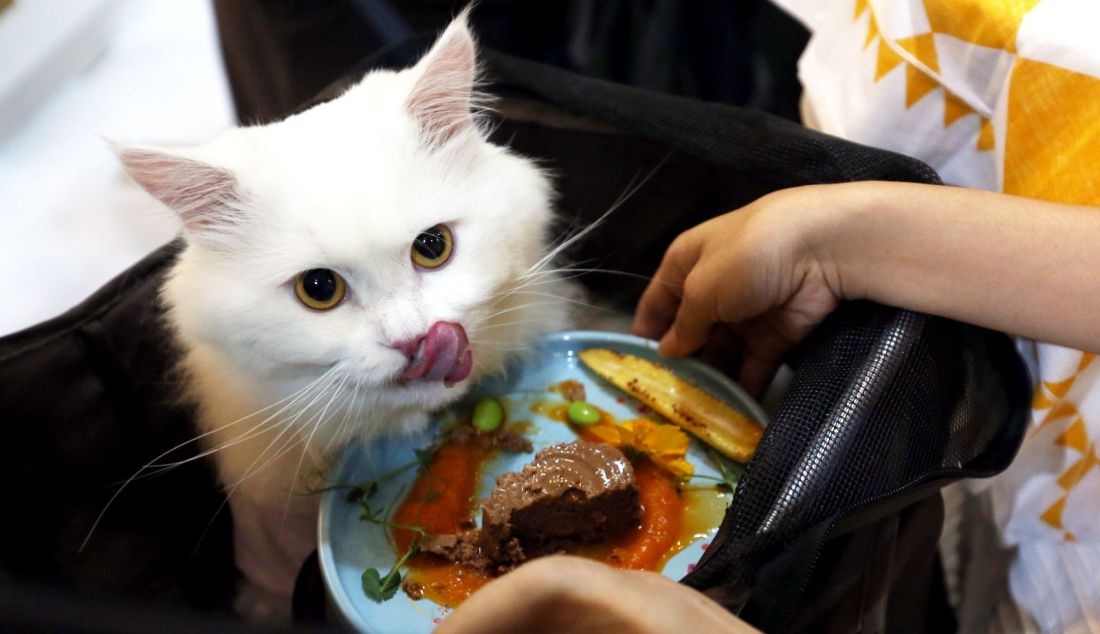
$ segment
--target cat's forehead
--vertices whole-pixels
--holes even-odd
[[[251,131],[252,159],[236,170],[243,185],[282,212],[300,211],[304,219],[334,220],[325,214],[353,212],[368,222],[386,221],[388,225],[419,224],[425,209],[433,206],[433,201],[462,186],[463,176],[470,167],[437,156],[418,147],[415,128],[399,111],[368,116],[355,106],[364,101],[342,99],[279,124]]]
[[[257,156],[269,169],[300,174],[317,182],[334,181],[349,185],[362,181],[374,188],[383,187],[390,179],[387,175],[400,174],[416,167],[417,161],[423,159],[416,150],[416,126],[402,110],[396,96],[387,97],[382,90],[374,99],[357,89],[335,100],[278,123],[249,131]]]
[[[497,232],[526,231],[544,220],[546,185],[537,169],[477,135],[469,135],[461,146],[444,149],[426,147],[406,106],[406,73],[381,73],[370,76],[343,96],[276,124],[236,131],[233,165],[228,165],[255,206],[256,219],[272,228],[266,235],[299,243],[299,252],[320,251],[337,259],[356,260],[375,254],[401,257],[417,234],[439,223],[464,223],[463,231]]]

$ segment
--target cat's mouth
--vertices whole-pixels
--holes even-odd
[[[448,388],[469,377],[473,366],[472,352],[469,348],[469,342],[465,331],[460,323],[439,321],[433,324],[427,333],[415,339],[395,344],[395,348],[402,351],[409,362],[400,375],[401,384],[406,384],[416,381],[442,381]]]

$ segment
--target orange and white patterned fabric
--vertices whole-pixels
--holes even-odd
[[[936,169],[947,183],[1060,202],[1100,207],[1100,0],[773,0],[807,25],[813,35],[800,63],[805,123],[837,136],[918,157]],[[1100,365],[1091,354],[1041,343],[1020,342],[1037,380],[1030,429],[1019,456],[1007,472],[994,479],[984,494],[991,496],[993,517],[1005,546],[1016,548],[1009,572],[1011,596],[1030,616],[1028,622],[1047,631],[1100,631]]]

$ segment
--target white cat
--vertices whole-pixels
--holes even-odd
[[[338,449],[350,440],[421,430],[432,411],[456,400],[478,376],[500,371],[511,354],[527,348],[542,333],[566,327],[568,287],[546,267],[552,196],[548,179],[533,163],[489,142],[470,109],[477,106],[475,45],[464,14],[455,20],[418,64],[402,72],[374,71],[340,97],[272,125],[229,130],[207,145],[187,149],[119,148],[120,159],[133,179],[182,218],[186,245],[164,286],[163,301],[184,353],[182,360],[206,449],[212,452],[233,513],[237,563],[251,587],[239,604],[254,617],[288,609],[296,571],[315,544],[316,496],[293,495],[306,489],[305,477],[323,470]]]

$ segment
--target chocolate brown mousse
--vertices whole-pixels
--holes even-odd
[[[604,444],[577,441],[545,448],[520,471],[501,475],[488,500],[483,503],[482,529],[457,535],[428,536],[420,541],[421,550],[455,561],[497,572],[504,572],[530,558],[572,549],[580,545],[613,538],[637,526],[642,516],[633,467],[620,450]]]
[[[639,523],[641,512],[633,468],[621,451],[605,444],[577,441],[544,449],[521,471],[502,475],[488,500],[483,505],[481,544],[486,556],[499,563],[518,563],[524,559],[561,550],[576,545],[595,542],[621,534]]]

